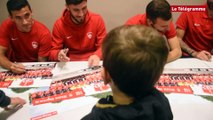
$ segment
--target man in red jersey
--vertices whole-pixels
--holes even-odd
[[[44,25],[37,21],[32,18],[32,11],[30,6],[27,0],[8,0],[7,5],[7,7],[10,17],[3,22],[0,27],[0,66],[10,70],[15,73],[21,73],[25,72],[25,67],[20,63],[15,63],[18,62],[28,62],[45,61],[48,59],[50,48],[51,50],[51,36],[50,32]],[[9,56],[10,53],[10,58]]]
[[[177,35],[180,39],[180,44],[183,51],[183,57],[194,57],[202,60],[209,61],[210,61],[211,57],[213,54],[213,8],[213,0],[207,0],[206,9],[206,11],[204,12],[183,12],[179,17],[176,23],[177,27]]]
[[[172,14],[170,10],[170,4],[165,0],[153,0],[147,5],[146,10],[146,14],[140,14],[133,17],[129,19],[126,23],[126,25],[136,25],[136,24],[148,26],[152,27],[158,31],[167,38],[168,44],[169,49],[170,47],[170,51],[168,57],[167,62],[169,62],[173,61],[177,59],[181,56],[181,49],[180,47],[178,37],[177,39],[175,28],[173,23],[172,22]]]
[[[63,13],[61,17],[56,21],[54,25],[52,35],[53,33],[52,49],[50,55],[50,59],[56,61],[66,62],[69,61],[88,61],[88,65],[90,66],[94,66],[99,65],[99,62],[102,56],[101,53],[101,47],[102,41],[104,37],[106,34],[106,30],[104,22],[101,16],[92,12],[88,11],[87,6],[87,0],[66,0],[66,8]]]

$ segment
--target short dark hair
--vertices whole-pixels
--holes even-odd
[[[157,31],[152,28],[147,27],[140,25],[133,26],[124,26],[118,27],[114,29],[107,34],[105,38],[102,46],[103,56],[103,66],[109,73],[114,83],[118,88],[120,90],[127,95],[135,98],[139,98],[145,95],[154,88],[154,85],[157,81],[162,73],[165,64],[167,59],[168,53],[168,48],[165,41],[164,37],[157,32]]]
[[[11,12],[15,10],[19,10],[26,6],[28,6],[31,11],[31,8],[29,2],[26,0],[8,0],[7,5],[7,9],[9,14],[12,15],[12,13]]]
[[[173,17],[172,16],[170,5],[166,0],[152,0],[147,6],[146,8],[146,12],[147,18],[154,22],[157,18],[162,18],[164,20],[169,20]]]
[[[65,0],[67,5],[68,5],[72,4],[77,5],[83,2],[84,1],[88,1],[86,0]]]

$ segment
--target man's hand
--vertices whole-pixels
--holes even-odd
[[[204,50],[203,50],[199,52],[194,52],[193,51],[192,56],[202,60],[209,61],[210,61],[211,57],[211,53],[208,52]]]
[[[98,66],[100,61],[100,58],[96,55],[91,55],[88,60],[88,66],[90,67],[94,66]]]
[[[11,104],[10,102],[11,107],[5,107],[4,109],[6,110],[19,109],[25,104],[26,104],[26,101],[24,99],[17,97],[13,97],[9,98],[11,99]]]
[[[69,50],[68,48],[64,49],[63,49],[59,51],[58,56],[58,60],[61,62],[66,62],[70,61],[70,58],[66,56]]]
[[[12,63],[11,68],[10,66],[10,70],[14,73],[20,74],[26,72],[24,65],[20,63]]]

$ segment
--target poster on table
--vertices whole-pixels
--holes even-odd
[[[51,84],[53,74],[52,71],[54,68],[56,64],[57,63],[39,63],[35,64],[27,63],[29,64],[24,64],[26,71],[25,73],[19,74],[14,73],[10,71],[1,71],[0,74],[0,88],[22,88],[37,87],[41,87],[50,86],[50,82]]]
[[[30,106],[31,119],[34,120],[54,115],[62,112],[67,111],[74,108],[72,106],[68,107],[71,103],[76,103],[72,101],[80,99],[84,96],[110,91],[110,87],[108,85],[104,85],[101,75],[100,70],[101,66],[97,67],[84,69],[78,71],[72,72],[69,74],[62,74],[65,79],[59,80],[54,80],[51,84],[50,88],[44,91],[40,90],[37,92],[30,93]],[[213,75],[212,73],[213,69],[206,68],[198,69],[192,68],[194,69],[190,69],[168,69],[164,71],[159,80],[156,84],[156,88],[163,92],[168,93],[177,93],[190,94],[209,95],[213,95],[212,87],[213,83]],[[58,106],[64,109],[58,109],[57,105]],[[81,104],[88,103],[82,101]]]
[[[66,75],[66,77],[62,77],[65,79],[58,80],[54,80],[51,84],[49,88],[50,89],[43,90],[45,91],[40,90],[36,92],[30,93],[29,97],[30,101],[30,106],[31,120],[35,120],[43,118],[50,116],[73,109],[74,106],[82,105],[87,104],[91,102],[97,102],[97,98],[89,97],[89,95],[91,95],[110,91],[111,90],[109,86],[108,85],[104,85],[103,80],[101,76],[100,69],[101,71],[101,66],[96,66],[96,67],[79,70]],[[86,96],[89,101],[84,102],[80,99],[84,99]],[[74,103],[77,102],[77,104],[73,105],[69,104]],[[81,102],[78,101],[80,100]]]
[[[163,92],[168,93],[180,93],[187,94],[206,95],[213,96],[213,68],[187,68],[183,69],[165,69],[159,80],[156,84],[156,88]]]

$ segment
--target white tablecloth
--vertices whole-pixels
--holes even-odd
[[[213,102],[207,100],[199,96],[194,95],[180,94],[176,94],[172,93],[170,94],[166,94],[170,102],[174,117],[174,120],[213,120]],[[78,120],[90,112],[92,108],[97,101],[98,99],[94,98],[89,103],[71,110],[51,117],[45,118],[45,120],[70,120],[70,119],[74,120]],[[193,58],[187,58],[185,59],[179,59],[166,65],[165,68],[213,68],[213,60],[210,62],[203,61]],[[19,110],[15,112],[12,111],[8,112],[2,111],[4,110],[0,108],[0,120],[6,119],[11,120],[28,120],[30,119],[29,110],[29,104],[25,104],[24,107]],[[87,62],[69,62],[65,63],[60,63],[57,65],[57,69],[54,70],[55,74],[65,74],[69,72],[78,70],[83,69],[87,67]],[[28,100],[28,92],[20,94],[19,93],[19,97],[21,97],[27,100]],[[90,98],[86,97],[82,97],[84,98],[81,98],[81,103],[85,102]],[[16,94],[12,93],[5,93],[11,96],[16,96]]]

